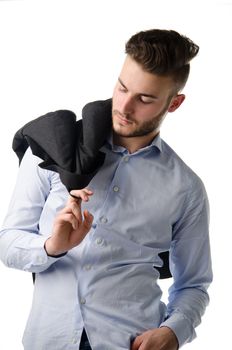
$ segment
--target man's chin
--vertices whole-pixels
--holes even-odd
[[[121,130],[113,129],[114,134],[117,136],[126,138],[130,138],[135,136],[134,134],[130,132],[126,132],[124,129],[123,131]]]
[[[129,137],[131,136],[131,132],[128,130],[126,130],[127,128],[123,126],[119,125],[117,125],[113,124],[113,132],[117,135],[123,137]]]

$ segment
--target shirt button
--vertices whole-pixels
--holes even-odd
[[[90,265],[86,265],[85,264],[84,269],[87,271],[91,270],[92,266]]]
[[[118,192],[119,191],[119,187],[118,186],[114,186],[113,189],[114,192]]]
[[[129,161],[129,157],[127,155],[125,158],[124,156],[124,161],[127,162]]]
[[[72,344],[76,344],[77,342],[77,338],[73,338],[72,340]]]
[[[106,222],[107,224],[108,220],[106,217],[102,216],[100,219],[100,222],[105,224]]]
[[[82,298],[81,297],[80,302],[82,305],[86,304],[86,299],[85,298]]]
[[[103,241],[102,238],[98,238],[96,241],[96,242],[99,246]]]
[[[42,264],[45,263],[45,259],[43,257],[39,256],[40,257],[36,257],[38,258],[36,259],[38,263]]]

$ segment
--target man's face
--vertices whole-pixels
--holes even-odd
[[[172,111],[170,107],[176,97],[173,94],[173,82],[170,77],[161,77],[144,71],[141,66],[129,56],[127,56],[113,93],[113,105],[112,110],[113,130],[118,136],[129,137],[143,136],[152,133],[156,134],[159,130],[160,126],[168,111]]]

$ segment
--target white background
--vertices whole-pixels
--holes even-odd
[[[14,0],[0,2],[0,118],[1,126],[0,149],[0,191],[1,195],[0,208],[0,222],[3,220],[14,185],[18,168],[17,158],[11,149],[11,144],[14,133],[26,122],[50,111],[66,108],[72,110],[80,117],[82,106],[89,101],[111,97],[112,90],[124,59],[124,45],[127,39],[137,31],[153,28],[174,29],[188,36],[200,45],[200,54],[193,60],[191,75],[185,90],[187,97],[180,109],[166,118],[161,135],[198,174],[204,182],[208,193],[211,206],[211,239],[214,275],[214,282],[209,290],[211,302],[201,324],[197,329],[198,338],[192,343],[185,346],[186,350],[231,349],[231,325],[227,318],[231,313],[230,296],[231,254],[231,172],[230,168],[232,144],[231,139],[231,82],[232,74],[231,30],[232,8],[231,0],[220,1],[206,0],[178,1],[134,0],[128,1],[87,0],[83,1],[61,0]],[[22,350],[21,339],[31,302],[33,287],[30,273],[11,270],[0,264],[0,350]]]

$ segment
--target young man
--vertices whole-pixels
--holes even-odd
[[[36,273],[33,303],[23,340],[25,350],[91,349],[96,350],[174,350],[195,339],[195,327],[199,324],[209,300],[207,290],[212,278],[208,226],[208,202],[204,186],[199,178],[160,137],[160,127],[168,112],[174,112],[182,103],[185,97],[181,92],[188,78],[190,60],[198,53],[198,46],[189,39],[174,31],[150,30],[133,35],[126,45],[126,58],[114,90],[111,110],[106,117],[113,123],[101,149],[104,154],[104,162],[92,178],[86,189],[71,191],[71,197],[62,181],[64,174],[39,167],[40,159],[27,150],[21,164],[18,179],[9,210],[0,235],[0,249],[2,262],[9,266]],[[169,291],[169,302],[167,306],[160,301],[162,293],[158,285],[159,269],[163,264],[159,254],[169,250],[169,263],[174,282]],[[91,103],[91,107],[99,118],[109,100]]]

